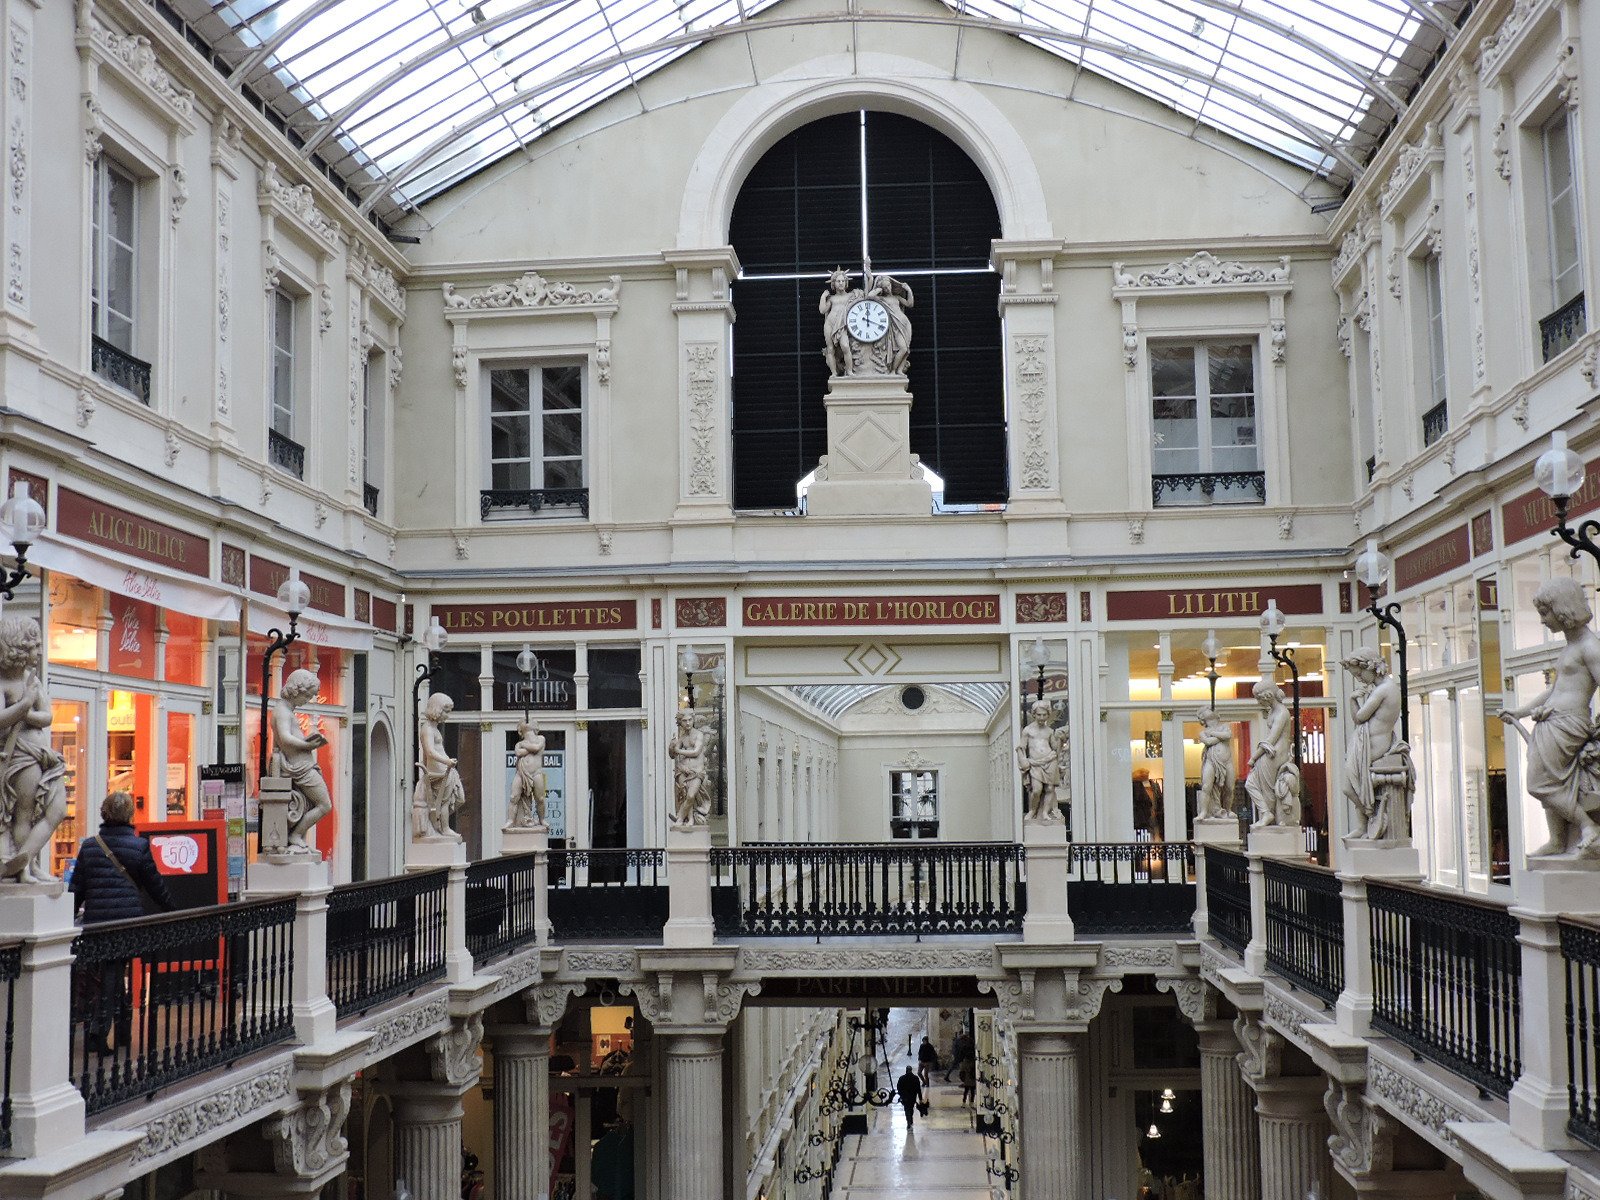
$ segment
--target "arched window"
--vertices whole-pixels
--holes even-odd
[[[912,450],[944,479],[946,505],[1001,503],[1008,497],[998,276],[989,268],[990,242],[1001,233],[996,203],[977,165],[950,139],[912,118],[869,110],[819,119],[787,135],[760,159],[743,184],[733,210],[729,237],[743,269],[734,289],[733,410],[734,503],[737,508],[792,508],[796,484],[826,452],[825,394],[828,380],[817,301],[836,265],[858,273],[869,256],[875,271],[906,279],[915,292],[910,376]]]

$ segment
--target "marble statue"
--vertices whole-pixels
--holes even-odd
[[[419,734],[420,771],[413,798],[413,839],[433,839],[460,840],[460,834],[451,828],[449,819],[465,805],[464,787],[456,769],[457,760],[446,754],[442,726],[453,710],[453,700],[443,693],[431,693],[424,705]]]
[[[510,799],[508,828],[517,828],[547,832],[546,807],[547,779],[542,767],[546,738],[539,732],[536,720],[530,719],[518,724],[519,740],[514,749],[515,775]]]
[[[850,273],[839,267],[830,275],[828,288],[819,298],[819,311],[824,317],[824,355],[833,376],[903,374],[908,367],[912,324],[905,310],[914,306],[914,295],[909,285],[888,275],[874,275],[869,260],[865,265],[863,284],[858,288],[851,287]],[[847,319],[852,308],[861,301],[872,301],[883,310],[883,331],[872,341],[862,341],[852,333]]]
[[[1374,648],[1360,647],[1342,661],[1342,666],[1354,676],[1352,728],[1346,754],[1341,791],[1356,812],[1347,840],[1403,840],[1410,836],[1410,803],[1416,781],[1408,745],[1400,738],[1399,727],[1403,701],[1398,679],[1391,675],[1386,661]]]
[[[1600,807],[1600,746],[1589,705],[1600,681],[1600,640],[1588,624],[1593,616],[1581,585],[1572,578],[1554,578],[1542,584],[1532,601],[1545,627],[1565,636],[1567,643],[1557,660],[1554,681],[1546,691],[1524,706],[1501,710],[1501,719],[1516,729],[1526,742],[1525,787],[1545,810],[1550,841],[1529,856],[1568,854],[1580,859],[1600,859],[1600,828],[1596,814]],[[1531,732],[1521,724],[1522,717],[1533,720]]]
[[[1016,756],[1028,804],[1027,819],[1048,822],[1060,820],[1061,815],[1057,802],[1057,791],[1060,781],[1060,748],[1066,737],[1065,731],[1051,725],[1052,707],[1047,701],[1037,700],[1030,705],[1030,722],[1023,728],[1020,742],[1016,748]]]
[[[706,808],[701,799],[707,774],[706,758],[708,741],[707,733],[697,726],[692,711],[684,710],[677,714],[677,733],[668,745],[668,753],[674,764],[674,781],[675,803],[674,822],[679,828],[706,824],[708,820]]]
[[[1199,739],[1202,746],[1201,777],[1197,798],[1198,818],[1210,820],[1226,819],[1232,816],[1230,809],[1237,776],[1234,761],[1231,724],[1221,718],[1213,707],[1199,709],[1197,716],[1201,723]]]
[[[1261,708],[1266,727],[1253,751],[1245,788],[1252,802],[1255,819],[1251,828],[1264,828],[1275,825],[1292,826],[1300,822],[1300,775],[1293,761],[1293,727],[1292,714],[1281,689],[1274,683],[1265,680],[1254,685],[1253,694]]]
[[[29,616],[0,617],[0,866],[0,882],[49,883],[55,879],[42,858],[49,840],[67,812],[64,758],[51,747],[51,706],[41,678],[42,638],[39,622]]]
[[[289,779],[291,786],[287,848],[290,852],[311,852],[306,836],[313,826],[332,810],[331,796],[317,760],[317,751],[328,744],[317,720],[309,733],[303,732],[296,711],[316,697],[321,686],[315,672],[302,668],[288,673],[271,708],[272,750],[267,773],[269,777]]]

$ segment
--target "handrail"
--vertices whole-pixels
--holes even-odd
[[[1334,872],[1326,868],[1269,857],[1263,864],[1266,899],[1266,964],[1292,984],[1304,988],[1330,1006],[1344,989],[1344,924],[1341,885]]]
[[[329,895],[327,949],[328,991],[340,1019],[357,1015],[446,974],[448,870],[442,869],[335,887]]]
[[[1252,937],[1251,905],[1249,891],[1249,862],[1244,854],[1214,846],[1206,846],[1206,910],[1209,933],[1215,938],[1242,955]]]

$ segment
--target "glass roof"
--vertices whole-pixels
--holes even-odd
[[[897,690],[906,685],[858,684],[811,684],[789,686],[788,691],[828,718],[835,720],[856,704],[887,690]],[[952,694],[988,717],[993,715],[1009,693],[1008,685],[1001,683],[960,683],[921,684],[926,689],[941,690]]]
[[[317,156],[380,216],[393,222],[422,202],[610,95],[635,89],[643,76],[706,41],[751,30],[826,23],[940,26],[1008,31],[1066,60],[1057,91],[1072,98],[1082,69],[1115,80],[1171,106],[1204,129],[1220,130],[1300,164],[1339,188],[1357,173],[1400,111],[1471,0],[954,0],[896,11],[872,11],[867,0],[839,0],[838,11],[793,13],[778,0],[168,0],[171,6],[216,53],[234,87],[248,88],[284,120],[305,157]],[[958,39],[953,68],[963,78]]]

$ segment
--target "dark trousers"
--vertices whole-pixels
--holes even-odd
[[[901,1103],[905,1113],[908,1128],[913,1125],[914,1117],[916,1106],[916,1101],[914,1097],[907,1096],[901,1098]]]

